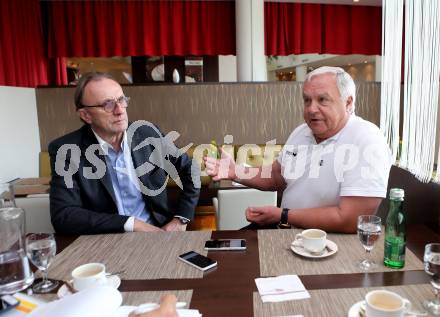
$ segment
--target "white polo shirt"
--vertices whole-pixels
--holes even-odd
[[[303,124],[294,130],[289,137],[278,158],[283,176],[287,185],[283,195],[281,207],[291,209],[335,206],[339,204],[340,196],[386,197],[388,178],[392,162],[390,150],[382,133],[376,125],[353,114],[343,129],[336,135],[317,144],[311,130],[307,125]]]

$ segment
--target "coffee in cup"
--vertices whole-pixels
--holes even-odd
[[[76,290],[80,291],[84,289],[88,288],[92,286],[101,285],[105,284],[107,282],[105,268],[104,264],[98,263],[89,263],[80,266],[76,268],[72,271],[73,285]]]
[[[318,253],[322,252],[325,248],[327,241],[326,236],[326,232],[322,230],[318,229],[307,229],[296,235],[294,243],[302,242],[302,245],[306,251],[313,253]]]
[[[367,317],[403,317],[405,312],[411,309],[411,304],[408,300],[393,292],[385,290],[375,290],[368,293],[365,298],[366,308],[366,313]]]

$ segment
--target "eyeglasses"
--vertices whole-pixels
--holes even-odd
[[[120,96],[119,98],[115,99],[110,99],[103,102],[102,104],[89,106],[85,105],[82,105],[83,108],[89,108],[100,107],[104,109],[104,111],[108,112],[109,113],[113,112],[117,104],[124,108],[127,108],[130,100],[130,97],[124,96]]]

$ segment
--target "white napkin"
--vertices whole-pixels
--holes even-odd
[[[267,278],[259,278],[255,279],[256,284],[260,295],[263,302],[276,302],[301,299],[310,298],[310,295],[297,275],[282,275],[282,276]]]

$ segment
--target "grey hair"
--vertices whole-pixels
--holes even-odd
[[[77,110],[83,108],[84,106],[82,103],[83,94],[86,87],[89,82],[94,81],[98,81],[104,79],[109,79],[114,81],[117,82],[110,74],[102,72],[90,72],[82,75],[78,82],[74,95],[74,99],[75,105]]]
[[[340,94],[342,102],[345,104],[347,100],[351,95],[352,99],[352,112],[353,114],[355,109],[356,93],[356,87],[354,82],[352,78],[343,68],[337,67],[324,66],[316,69],[310,72],[306,76],[305,81],[310,81],[314,76],[329,73],[335,74],[337,86]]]

